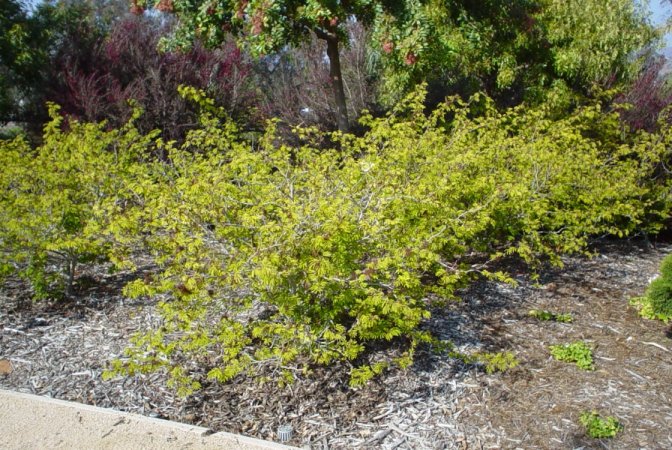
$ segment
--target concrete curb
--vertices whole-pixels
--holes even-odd
[[[4,390],[0,390],[0,448],[11,450],[45,449],[140,449],[175,450],[179,449],[246,450],[278,450],[295,448],[272,442],[221,432],[212,434],[205,428],[71,402]]]

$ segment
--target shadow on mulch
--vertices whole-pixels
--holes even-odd
[[[564,258],[565,266],[544,271],[537,286],[524,278],[516,288],[486,282],[478,283],[464,292],[460,312],[468,318],[471,338],[463,342],[480,341],[487,351],[513,351],[522,363],[518,368],[502,376],[477,376],[481,386],[474,394],[472,402],[464,402],[469,424],[498,431],[504,447],[539,448],[653,448],[672,447],[672,407],[668,400],[672,394],[672,351],[669,347],[670,329],[661,323],[643,319],[628,305],[629,299],[642,294],[669,247],[654,248],[647,241],[601,241],[592,248],[599,254],[592,259]],[[615,416],[627,427],[615,440],[594,440],[586,437],[578,419],[582,412],[592,410]],[[548,346],[583,340],[593,348],[596,370],[592,372],[581,371],[571,364],[557,362],[550,357]],[[530,309],[539,309],[572,315],[574,321],[570,324],[540,321],[528,315]]]
[[[122,295],[123,288],[130,282],[136,279],[146,277],[154,273],[154,268],[150,266],[143,266],[132,272],[128,271],[110,274],[106,265],[90,265],[76,279],[73,287],[74,295],[70,297],[60,297],[34,301],[31,296],[32,289],[27,281],[14,277],[10,277],[3,282],[2,287],[4,307],[9,314],[21,314],[27,322],[27,328],[47,325],[46,320],[43,316],[59,316],[84,319],[90,311],[107,310],[117,307],[120,300],[129,305],[147,305],[145,300],[130,300]]]

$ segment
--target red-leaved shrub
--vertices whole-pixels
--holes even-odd
[[[617,99],[617,103],[626,103],[632,105],[627,109],[623,110],[621,114],[624,121],[634,130],[642,129],[650,132],[655,130],[660,115],[672,102],[672,91],[667,83],[668,78],[664,71],[667,59],[661,54],[651,58],[639,76],[633,83],[628,90]],[[672,118],[669,116],[663,119],[669,122]]]
[[[178,85],[187,85],[202,89],[235,119],[244,123],[256,122],[258,118],[257,98],[251,78],[251,65],[232,41],[217,49],[210,50],[197,43],[192,49],[182,52],[163,52],[158,49],[159,39],[171,28],[158,18],[129,16],[116,23],[105,38],[101,39],[86,58],[63,54],[58,81],[49,92],[48,99],[61,104],[64,113],[89,121],[108,120],[113,127],[128,121],[132,108],[128,102],[133,99],[145,110],[137,126],[143,131],[160,128],[167,139],[179,139],[197,122],[196,107],[180,97],[177,91]]]

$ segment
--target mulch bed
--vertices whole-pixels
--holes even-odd
[[[285,388],[241,378],[226,384],[206,384],[201,391],[183,400],[166,386],[166,376],[162,373],[103,381],[100,376],[108,361],[120,355],[132,334],[160,322],[152,303],[131,301],[119,294],[125,279],[100,272],[88,274],[89,287],[81,286],[79,301],[67,304],[43,302],[19,308],[25,286],[9,283],[0,293],[0,387],[205,426],[216,431],[228,431],[275,441],[278,425],[291,424],[295,432],[290,444],[310,448],[525,448],[672,448],[672,346],[668,325],[640,318],[628,304],[630,297],[641,295],[670,247],[631,242],[601,244],[598,258],[567,257],[564,268],[547,271],[537,284],[524,273],[517,274],[518,286],[482,280],[460,294],[462,301],[434,311],[426,326],[442,338],[451,339],[460,351],[512,351],[522,364],[506,373],[487,375],[481,369],[430,351],[420,352],[414,365],[406,371],[392,370],[360,389],[348,388],[344,367],[323,368]],[[547,346],[583,340],[593,346],[596,370],[589,372],[551,358]],[[591,410],[617,417],[626,429],[613,440],[588,439],[578,419],[581,412]],[[527,315],[530,309],[544,309],[573,315],[573,323],[542,322]]]

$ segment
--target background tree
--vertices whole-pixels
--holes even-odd
[[[179,96],[177,89],[180,84],[189,85],[203,90],[235,119],[248,125],[256,123],[261,111],[257,104],[251,65],[248,58],[231,39],[216,48],[206,49],[197,41],[188,52],[162,52],[157,48],[161,36],[171,32],[174,22],[168,17],[160,15],[137,17],[131,14],[127,0],[63,0],[39,3],[30,13],[17,2],[10,0],[0,5],[0,122],[20,122],[33,133],[40,130],[47,117],[46,102],[61,104],[61,114],[88,121],[108,120],[108,126],[121,126],[132,114],[131,100],[143,108],[144,113],[135,123],[144,133],[160,127],[166,139],[181,139],[197,122],[197,107]]]
[[[3,0],[0,4],[0,121],[4,122],[25,120],[25,107],[37,85],[47,57],[47,50],[44,42],[48,32],[40,16],[29,17],[27,12],[21,3],[15,0]]]
[[[349,121],[343,82],[339,47],[348,40],[345,25],[350,19],[370,23],[384,11],[390,11],[396,2],[376,2],[361,0],[343,2],[315,0],[311,1],[231,0],[216,2],[201,0],[160,0],[154,3],[141,0],[134,0],[134,9],[139,12],[145,7],[152,6],[161,11],[170,11],[178,16],[180,25],[170,43],[179,47],[188,46],[197,36],[210,45],[219,45],[231,31],[240,37],[240,43],[253,54],[259,56],[279,51],[288,45],[295,45],[313,35],[326,42],[326,54],[329,60],[329,76],[336,108],[338,128],[343,131],[348,130]]]
[[[627,90],[617,97],[616,102],[630,105],[621,111],[621,118],[634,130],[643,129],[653,133],[657,128],[660,115],[672,102],[672,91],[670,87],[669,72],[665,73],[666,58],[661,55],[654,55],[647,62],[640,74]],[[669,112],[663,119],[668,122],[672,119]]]
[[[630,0],[588,0],[580,2],[568,2],[564,0],[534,0],[434,1],[418,2],[408,10],[406,19],[401,21],[394,17],[386,17],[376,29],[372,45],[377,48],[384,66],[382,102],[392,104],[422,79],[429,81],[438,99],[449,93],[469,94],[484,90],[505,106],[517,104],[524,100],[535,102],[545,101],[548,92],[590,94],[596,88],[612,87],[625,84],[637,74],[647,56],[646,49],[655,44],[661,32],[651,25],[644,6]]]
[[[38,129],[46,118],[45,100],[54,100],[64,105],[63,111],[90,120],[112,119],[118,123],[128,116],[127,100],[134,96],[148,112],[144,121],[172,131],[183,129],[195,116],[186,113],[185,123],[172,126],[189,109],[176,98],[175,86],[182,82],[207,90],[209,95],[240,117],[243,106],[254,109],[254,102],[233,102],[224,94],[230,87],[219,85],[206,75],[224,64],[222,53],[246,61],[246,55],[261,56],[255,75],[235,62],[236,98],[246,98],[238,87],[255,85],[263,104],[258,110],[291,123],[329,123],[345,130],[360,109],[388,108],[421,81],[429,82],[428,104],[436,104],[452,93],[465,97],[483,90],[505,107],[525,101],[539,103],[550,99],[572,99],[606,88],[623,86],[637,73],[660,33],[650,24],[642,7],[630,0],[589,0],[575,4],[557,0],[483,0],[355,1],[223,0],[137,0],[130,9],[138,15],[150,6],[162,11],[176,13],[178,28],[169,26],[173,21],[164,14],[145,14],[146,34],[134,28],[124,31],[118,28],[120,21],[128,21],[129,0],[60,0],[42,3],[29,15],[16,0],[6,0],[0,22],[0,114],[4,120],[31,122]],[[153,48],[161,33],[168,33],[163,48],[193,48],[195,53],[157,53]],[[237,56],[226,49],[235,33],[242,53]],[[106,49],[116,45],[121,52],[116,60],[110,59]],[[184,65],[203,66],[193,72]],[[228,75],[213,78],[225,82]]]
[[[62,1],[41,3],[30,13],[17,2],[11,0],[0,3],[0,92],[0,121],[14,121],[23,122],[34,128],[39,128],[48,117],[45,105],[46,95],[65,62],[71,64],[76,61],[83,64],[92,62],[91,54],[96,43],[104,36],[105,30],[104,24],[95,17],[91,2],[74,2]]]
[[[261,108],[265,117],[277,117],[290,127],[302,124],[328,129],[337,123],[336,111],[331,96],[332,89],[329,73],[329,64],[324,57],[324,43],[314,36],[306,42],[294,47],[288,47],[276,55],[263,58],[255,65],[255,83],[259,86],[262,99]],[[342,76],[349,117],[352,123],[360,115],[362,110],[376,111],[380,108],[377,99],[379,81],[378,70],[380,65],[368,44],[370,31],[359,22],[350,22],[346,28],[349,38],[349,45],[341,49]]]
[[[188,46],[197,36],[212,45],[219,45],[229,32],[237,33],[241,44],[253,54],[259,56],[279,52],[289,45],[295,46],[313,36],[326,43],[326,57],[329,61],[329,76],[336,112],[338,128],[343,131],[349,129],[349,118],[343,81],[340,48],[350,42],[347,27],[348,23],[358,22],[384,34],[393,28],[399,31],[394,40],[401,40],[405,35],[419,46],[427,45],[432,23],[427,11],[441,2],[391,1],[358,0],[343,2],[320,0],[303,1],[233,0],[219,2],[182,0],[161,0],[154,2],[143,0],[134,0],[134,9],[139,13],[144,7],[152,6],[159,10],[174,12],[179,19],[180,26],[169,41],[173,46]],[[410,51],[403,57],[408,66],[416,63],[416,54]],[[395,44],[385,42],[387,52]]]
[[[112,126],[119,126],[127,121],[132,113],[131,99],[145,111],[134,123],[144,133],[160,127],[165,138],[179,140],[198,123],[196,106],[178,95],[178,85],[189,85],[203,90],[235,120],[249,124],[255,123],[260,113],[257,103],[257,95],[252,86],[252,67],[248,60],[231,40],[213,49],[205,49],[198,41],[187,52],[163,52],[158,49],[159,38],[170,31],[173,24],[160,17],[138,17],[130,15],[116,22],[85,54],[69,48],[56,60],[57,72],[46,87],[46,98],[61,105],[64,113],[88,121],[108,120]]]
[[[648,20],[643,8],[630,0],[589,0],[585,2],[570,3],[560,0],[489,0],[478,2],[464,0],[384,1],[353,1],[231,0],[216,2],[205,0],[135,0],[134,9],[138,12],[149,6],[176,13],[180,26],[168,42],[179,47],[188,46],[197,36],[210,45],[219,45],[230,32],[238,34],[240,43],[254,55],[269,55],[304,41],[312,35],[325,42],[330,69],[329,76],[339,129],[347,131],[349,124],[339,49],[350,41],[345,25],[354,21],[372,28],[372,44],[384,66],[381,100],[389,106],[420,81],[431,81],[439,98],[455,91],[465,95],[482,90],[498,97],[505,106],[525,100],[542,101],[549,90],[588,93],[596,86],[609,86],[629,80],[643,63],[637,52],[655,42],[658,34]]]

